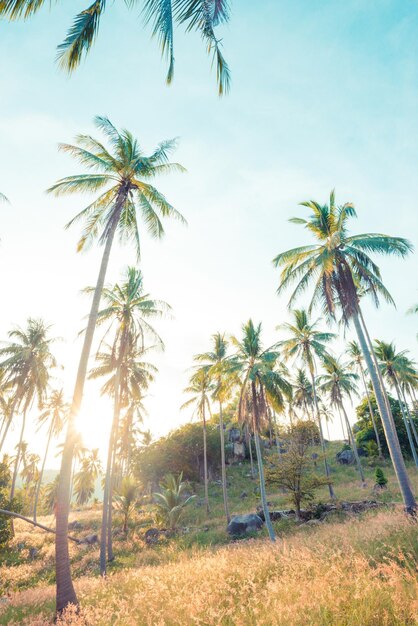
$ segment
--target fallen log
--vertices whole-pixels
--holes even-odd
[[[47,532],[51,533],[56,534],[55,530],[37,522],[20,514],[11,511],[0,509],[0,515],[2,514],[11,517],[17,518],[22,520],[34,526],[38,527]],[[82,541],[78,539],[69,535],[68,534],[68,539],[78,544]]]

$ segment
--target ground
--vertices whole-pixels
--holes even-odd
[[[109,576],[104,582],[98,575],[98,546],[71,545],[73,569],[78,594],[82,603],[84,623],[96,626],[142,624],[157,625],[283,625],[366,626],[418,624],[418,588],[416,572],[418,557],[418,529],[403,513],[399,494],[391,467],[382,467],[389,481],[388,490],[377,496],[373,492],[375,467],[366,467],[368,486],[363,490],[354,468],[331,464],[336,493],[340,500],[362,500],[374,497],[388,505],[358,517],[350,517],[337,513],[325,522],[312,525],[283,521],[275,523],[278,539],[274,546],[267,540],[263,530],[256,538],[232,542],[225,531],[221,487],[215,483],[210,486],[212,509],[208,520],[201,502],[201,490],[184,519],[182,532],[154,546],[146,546],[143,532],[154,524],[147,506],[134,522],[127,538],[117,532],[115,539],[116,560],[109,566]],[[1,585],[0,624],[21,624],[42,625],[50,623],[54,602],[53,537],[17,521],[13,549],[0,556],[0,577]],[[248,464],[228,468],[229,494],[232,514],[253,512],[258,504],[257,481],[250,481]],[[73,533],[81,537],[99,530],[100,509],[97,505],[88,510],[74,511],[70,519],[80,521],[82,528]],[[272,509],[289,507],[288,496],[270,490],[268,496]],[[325,487],[316,495],[316,501],[327,502],[329,493]],[[412,465],[408,470],[418,493],[418,473]],[[81,617],[68,618],[68,623],[79,624]],[[42,522],[52,526],[53,518],[44,518]],[[334,444],[329,452],[332,459],[338,444]]]

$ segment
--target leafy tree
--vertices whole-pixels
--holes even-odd
[[[273,468],[266,471],[266,479],[269,484],[275,484],[288,491],[294,505],[297,520],[301,520],[301,505],[304,500],[313,500],[315,490],[321,486],[328,483],[327,477],[321,477],[314,473],[314,465],[309,450],[311,439],[311,430],[308,423],[300,421],[290,428],[289,432],[286,438],[286,451],[282,456],[279,463]]]
[[[83,505],[88,503],[95,490],[95,486],[97,479],[102,471],[101,464],[99,457],[99,453],[98,449],[92,449],[87,455],[82,458],[80,469],[75,476],[75,491],[76,501],[78,505]]]
[[[83,250],[98,239],[104,248],[100,269],[93,297],[81,354],[69,417],[60,473],[56,527],[56,587],[57,591],[56,608],[58,615],[70,604],[79,605],[71,577],[67,532],[70,496],[73,453],[76,437],[75,418],[80,409],[89,359],[101,297],[113,242],[117,232],[122,243],[133,240],[139,256],[139,216],[144,221],[145,228],[152,237],[161,238],[164,233],[161,218],[174,217],[184,222],[183,218],[157,189],[147,181],[160,174],[184,170],[177,164],[169,163],[168,158],[175,145],[176,141],[165,141],[148,157],[144,155],[138,143],[128,130],[118,131],[106,117],[95,117],[96,126],[104,133],[110,147],[106,148],[100,141],[85,135],[78,136],[76,145],[62,144],[61,148],[87,167],[93,173],[64,177],[48,190],[56,195],[85,192],[92,193],[101,191],[100,195],[73,219],[68,226],[82,220],[86,224],[78,245],[78,251]]]
[[[42,501],[43,509],[46,514],[51,514],[56,512],[57,498],[59,482],[59,474],[57,474],[53,481],[49,482],[42,490]]]
[[[195,494],[185,498],[184,493],[187,488],[187,484],[182,480],[183,476],[182,473],[177,477],[172,474],[167,474],[161,482],[160,487],[161,491],[153,494],[154,501],[156,505],[157,513],[156,517],[159,524],[164,525],[173,530],[177,528],[183,515],[185,507],[196,498]]]
[[[381,468],[377,467],[375,471],[375,477],[376,483],[379,487],[384,488],[386,487],[388,481],[384,474],[383,470]]]
[[[209,54],[213,56],[213,60],[216,64],[219,95],[229,90],[230,80],[230,72],[221,50],[221,42],[215,34],[215,28],[229,20],[229,3],[225,0],[143,0],[142,7],[145,24],[151,24],[153,36],[157,38],[163,55],[168,63],[167,83],[170,84],[174,75],[174,28],[176,24],[185,28],[187,32],[196,31],[201,35]],[[98,33],[101,18],[106,8],[106,0],[91,0],[92,4],[76,15],[64,41],[58,47],[58,62],[69,73],[76,69],[90,50]],[[0,15],[10,20],[27,19],[40,10],[45,3],[45,0],[1,0],[0,5]],[[129,9],[141,4],[136,0],[125,3]]]
[[[135,510],[135,506],[138,500],[138,493],[139,489],[137,483],[132,476],[125,476],[122,480],[121,485],[114,497],[114,501],[117,511],[123,515],[123,532],[127,535],[129,520]]]
[[[379,295],[392,304],[392,298],[382,282],[379,268],[371,258],[370,253],[376,253],[404,258],[412,249],[412,245],[406,239],[375,233],[348,235],[349,220],[357,216],[352,202],[338,207],[335,202],[335,192],[331,191],[329,204],[321,205],[314,201],[301,203],[311,211],[308,219],[294,218],[290,221],[306,228],[315,239],[317,243],[292,249],[277,255],[273,262],[282,269],[278,294],[294,283],[296,286],[290,297],[289,306],[313,283],[314,287],[310,310],[319,305],[330,319],[336,319],[336,312],[341,311],[343,320],[347,325],[353,322],[372,382],[390,451],[391,457],[404,501],[406,511],[413,514],[417,506],[386,400],[384,388],[378,374],[369,337],[360,306],[360,296],[364,293],[372,297],[375,304],[379,305]]]

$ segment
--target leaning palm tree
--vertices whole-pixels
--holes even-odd
[[[230,74],[228,66],[221,52],[221,40],[216,36],[215,28],[229,20],[229,3],[225,0],[142,0],[142,10],[145,23],[151,24],[153,36],[157,38],[163,55],[168,63],[167,83],[170,84],[174,75],[174,28],[176,24],[185,28],[187,32],[196,31],[201,35],[208,52],[212,56],[217,68],[218,91],[220,95],[228,91],[230,83]],[[106,8],[106,0],[92,0],[91,4],[75,16],[73,23],[64,40],[58,47],[58,59],[61,66],[69,72],[75,70],[90,50],[97,36],[101,18]],[[42,0],[2,0],[0,4],[0,15],[10,20],[27,19],[39,11],[46,2]],[[141,4],[136,0],[125,1],[128,9]]]
[[[181,407],[183,409],[193,406],[195,407],[194,413],[202,420],[203,434],[204,477],[205,498],[206,514],[210,513],[208,489],[208,475],[207,452],[207,438],[206,415],[206,410],[210,415],[210,395],[213,388],[213,384],[211,380],[208,367],[201,367],[196,371],[194,371],[190,379],[189,386],[184,389],[184,392],[191,395],[190,399],[185,402]]]
[[[357,387],[358,375],[349,371],[347,364],[342,363],[338,360],[327,356],[323,364],[324,374],[319,377],[319,381],[320,389],[325,392],[329,396],[331,404],[339,409],[343,414],[350,443],[363,486],[365,486],[365,478],[353,432],[348,417],[344,404],[344,396],[350,399],[352,395],[357,395]]]
[[[56,608],[58,615],[70,604],[79,605],[71,578],[67,533],[71,469],[75,434],[74,422],[81,405],[89,358],[103,288],[113,242],[117,232],[122,243],[133,240],[139,255],[139,218],[143,220],[145,228],[152,237],[161,238],[164,233],[161,218],[174,217],[184,222],[183,218],[157,189],[149,181],[159,174],[184,170],[177,164],[169,163],[168,156],[176,145],[176,141],[165,141],[148,157],[144,155],[136,139],[126,130],[118,131],[107,118],[96,117],[95,124],[104,134],[109,144],[109,148],[90,136],[82,135],[77,138],[77,145],[61,145],[61,149],[68,153],[92,171],[88,174],[81,174],[64,178],[51,187],[49,191],[59,195],[78,192],[101,192],[99,196],[74,218],[69,225],[82,221],[86,224],[78,245],[79,252],[98,239],[104,248],[100,269],[93,297],[81,355],[69,417],[66,440],[61,464],[56,526],[56,581],[57,589]]]
[[[68,412],[68,405],[64,399],[64,393],[62,389],[59,390],[52,390],[42,412],[38,419],[39,428],[47,424],[47,438],[45,451],[35,494],[35,498],[33,516],[34,521],[36,522],[37,510],[38,503],[46,461],[51,441],[51,439],[58,437],[61,433],[65,424]]]
[[[396,348],[394,344],[376,340],[374,349],[383,375],[394,388],[396,392],[404,423],[411,451],[416,466],[418,469],[418,456],[412,436],[410,424],[406,414],[404,402],[401,393],[400,378],[405,370],[409,367],[407,359],[404,352],[397,353]]]
[[[321,306],[325,314],[334,320],[339,309],[345,323],[354,325],[369,374],[371,378],[391,457],[407,511],[413,513],[417,506],[400,448],[399,442],[385,392],[380,382],[372,353],[367,337],[367,331],[360,307],[360,293],[362,289],[373,298],[375,304],[379,305],[379,296],[383,296],[386,301],[394,302],[382,282],[379,269],[371,258],[369,253],[378,253],[393,256],[405,257],[413,247],[407,240],[378,233],[372,233],[357,235],[348,235],[349,219],[357,216],[354,207],[350,202],[338,207],[335,202],[335,193],[331,192],[329,204],[321,205],[314,201],[301,203],[311,211],[308,219],[295,218],[290,221],[304,226],[316,240],[315,244],[302,246],[279,254],[273,261],[276,267],[282,268],[278,292],[280,293],[291,285],[297,283],[290,297],[289,307],[313,283],[314,289],[310,307]]]
[[[281,341],[277,344],[284,350],[284,355],[286,360],[293,358],[300,358],[310,373],[312,388],[312,392],[316,414],[324,463],[325,473],[328,480],[329,492],[331,499],[335,498],[333,486],[330,480],[330,472],[326,454],[326,450],[322,427],[321,418],[316,387],[316,375],[317,359],[324,359],[327,355],[326,344],[336,337],[333,333],[320,331],[318,328],[318,321],[312,322],[309,318],[307,311],[303,309],[297,309],[292,311],[293,321],[290,323],[281,324],[278,328],[286,330],[289,334],[289,338]]]
[[[250,319],[242,328],[242,337],[241,341],[233,337],[232,342],[237,351],[233,361],[235,371],[240,375],[241,385],[238,412],[240,421],[247,421],[251,415],[258,465],[261,501],[266,524],[271,541],[275,541],[275,534],[272,526],[267,502],[265,486],[263,462],[260,443],[260,432],[267,423],[268,405],[272,406],[277,412],[282,412],[285,404],[285,398],[291,396],[291,385],[275,368],[280,354],[273,348],[264,349],[261,339],[261,324],[255,326]]]
[[[367,400],[370,415],[372,422],[377,444],[379,458],[383,458],[382,449],[380,438],[376,423],[368,386],[367,385],[365,373],[363,365],[363,355],[359,345],[354,339],[348,343],[348,347],[346,353],[350,360],[349,367],[354,370],[359,370]]]
[[[195,356],[195,360],[204,364],[203,366],[207,368],[209,375],[214,382],[213,398],[219,403],[219,425],[220,433],[222,485],[224,509],[227,522],[229,525],[230,519],[227,490],[225,452],[223,409],[223,403],[227,399],[234,381],[232,374],[229,357],[227,353],[228,349],[228,343],[224,335],[218,332],[212,336],[212,350]]]

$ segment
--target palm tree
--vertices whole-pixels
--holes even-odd
[[[319,377],[319,382],[321,390],[328,394],[332,405],[340,409],[344,417],[349,439],[363,486],[365,486],[365,479],[364,472],[362,467],[352,429],[348,418],[344,404],[344,396],[351,398],[352,394],[357,394],[357,387],[358,375],[348,371],[348,365],[330,357],[326,357],[323,366],[325,373]]]
[[[341,309],[343,320],[348,324],[353,322],[369,374],[371,378],[388,446],[407,512],[413,513],[416,509],[416,503],[400,448],[391,413],[382,388],[367,337],[367,331],[361,311],[359,294],[363,290],[372,297],[377,306],[379,302],[379,296],[383,296],[386,301],[394,302],[382,282],[379,269],[370,257],[370,253],[378,253],[387,255],[405,257],[413,247],[407,240],[378,233],[372,233],[350,236],[348,232],[348,221],[357,216],[354,207],[350,202],[338,207],[335,203],[335,193],[331,192],[329,205],[321,205],[314,201],[301,203],[311,211],[308,219],[292,218],[293,223],[303,225],[315,238],[317,243],[292,249],[277,255],[273,262],[276,267],[282,267],[279,293],[296,282],[296,286],[290,298],[289,307],[308,288],[309,284],[314,283],[314,290],[310,310],[318,304],[331,319],[335,319],[337,310]]]
[[[81,355],[69,417],[65,444],[61,464],[56,526],[56,579],[57,591],[56,608],[58,615],[70,604],[79,605],[71,578],[67,533],[69,506],[70,483],[75,432],[74,422],[81,405],[89,357],[113,240],[118,231],[122,243],[134,239],[138,255],[140,242],[138,224],[141,215],[147,230],[153,238],[161,238],[165,232],[160,217],[175,217],[184,223],[184,218],[174,209],[160,192],[147,181],[160,174],[184,170],[180,165],[168,163],[168,155],[176,146],[176,141],[164,141],[148,158],[143,154],[138,143],[128,131],[118,131],[107,118],[97,117],[95,121],[97,127],[102,130],[110,145],[109,149],[90,136],[82,135],[77,138],[77,145],[61,145],[61,149],[74,157],[90,169],[93,173],[70,176],[57,182],[49,191],[59,195],[69,193],[103,191],[98,197],[68,224],[84,220],[86,225],[78,245],[79,252],[98,239],[105,246],[96,286],[93,297]]]
[[[183,515],[185,507],[197,497],[194,495],[185,498],[185,492],[187,488],[187,483],[182,480],[184,474],[180,473],[178,477],[171,474],[167,474],[160,483],[160,492],[153,493],[153,497],[157,508],[157,518],[159,522],[167,525],[171,529],[176,529]]]
[[[318,320],[311,323],[307,311],[303,309],[297,309],[292,311],[293,320],[292,323],[285,323],[278,327],[288,331],[291,336],[287,339],[280,341],[278,345],[283,348],[285,359],[296,358],[300,358],[309,371],[311,379],[312,391],[320,437],[322,452],[324,459],[325,474],[328,480],[329,493],[331,498],[334,499],[335,495],[333,487],[330,481],[330,472],[327,459],[325,443],[323,433],[316,386],[316,359],[324,359],[327,355],[326,344],[336,337],[333,333],[318,331]]]
[[[174,74],[174,26],[177,24],[188,31],[197,31],[201,36],[209,53],[216,62],[218,89],[220,95],[229,90],[230,82],[230,71],[221,51],[221,40],[216,37],[215,28],[229,20],[229,3],[224,0],[160,0],[143,0],[143,16],[146,24],[151,24],[153,36],[157,38],[160,45],[162,54],[168,62],[167,84],[171,84]],[[106,0],[91,0],[92,4],[76,15],[64,41],[58,47],[58,60],[61,66],[69,72],[75,70],[90,50],[97,36],[101,18],[106,8]],[[45,0],[5,0],[0,3],[0,15],[10,20],[28,19],[45,5]],[[137,7],[138,1],[125,2],[129,8]]]
[[[76,501],[78,505],[82,505],[87,504],[94,492],[97,479],[101,473],[102,469],[98,449],[93,449],[82,458],[80,469],[75,476],[75,491]]]
[[[346,352],[351,361],[349,365],[351,369],[358,370],[361,376],[368,404],[370,416],[371,418],[375,434],[378,450],[379,458],[383,458],[381,442],[375,419],[368,387],[366,381],[365,373],[363,365],[363,355],[359,345],[354,339],[348,343],[348,347]]]
[[[50,394],[43,411],[37,420],[40,427],[47,425],[47,440],[42,464],[36,491],[35,496],[33,518],[36,523],[37,508],[44,470],[51,440],[59,436],[63,430],[68,412],[68,405],[64,399],[64,393],[62,389],[60,390],[53,390]]]
[[[0,450],[3,445],[15,412],[22,408],[22,423],[19,440],[19,444],[22,444],[26,423],[26,413],[36,398],[39,406],[43,404],[45,398],[50,376],[50,369],[56,366],[56,361],[51,352],[51,345],[55,340],[48,336],[50,328],[44,321],[29,318],[26,329],[17,328],[9,332],[9,338],[13,340],[0,350],[0,357],[7,357],[0,363],[0,367],[5,373],[5,386],[13,391],[13,404],[10,410],[7,423],[4,427]],[[20,461],[20,446],[16,455],[11,487],[10,500],[13,500]]]
[[[229,525],[230,517],[227,492],[225,450],[223,411],[223,403],[229,395],[233,381],[229,357],[227,356],[228,344],[225,335],[218,332],[212,336],[212,350],[195,356],[195,360],[204,363],[203,367],[206,367],[210,376],[214,382],[213,398],[219,403],[219,424],[220,434],[222,482],[224,509],[227,522]]]
[[[293,407],[302,408],[306,417],[311,418],[310,412],[314,403],[312,391],[312,385],[309,380],[304,369],[298,368],[296,371],[296,375],[292,381],[293,393]]]
[[[401,390],[399,380],[401,373],[409,366],[404,352],[397,353],[396,348],[394,344],[376,340],[374,349],[377,358],[380,364],[381,371],[391,385],[395,388],[408,438],[409,444],[416,467],[418,468],[418,458],[411,432],[410,424],[406,414],[403,400],[401,396]]]
[[[201,367],[191,375],[189,386],[184,389],[184,393],[192,394],[192,397],[183,404],[181,408],[184,409],[190,406],[195,406],[195,414],[202,420],[203,430],[204,475],[205,498],[206,514],[210,513],[208,489],[208,475],[207,452],[207,439],[206,416],[206,410],[210,413],[210,403],[209,396],[213,387],[208,367]]]
[[[123,531],[126,535],[128,531],[128,525],[129,519],[135,509],[135,506],[138,499],[138,485],[132,476],[127,475],[123,479],[121,485],[114,499],[117,510],[123,515]]]
[[[260,432],[266,423],[268,407],[269,403],[277,412],[283,411],[286,397],[291,396],[291,386],[275,368],[280,354],[272,348],[264,349],[261,340],[261,324],[255,327],[251,319],[242,327],[242,340],[240,341],[234,337],[232,341],[237,350],[234,360],[234,369],[241,375],[241,386],[238,413],[240,421],[246,421],[251,414],[258,466],[261,500],[266,524],[271,541],[275,541],[275,534],[272,526],[266,497],[263,462],[260,443]]]

